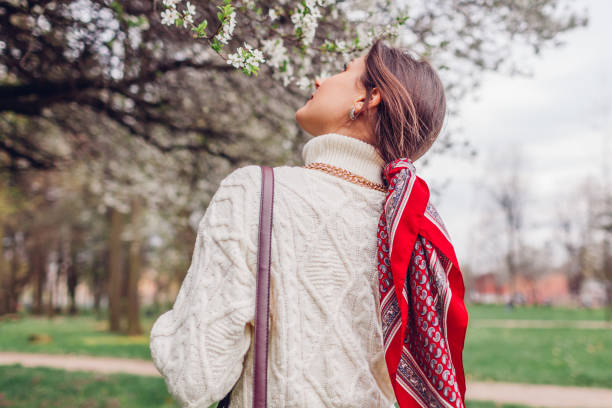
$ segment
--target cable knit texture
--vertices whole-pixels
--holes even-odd
[[[274,167],[275,178],[271,261],[269,349],[268,354],[268,407],[345,407],[390,407],[395,400],[385,363],[379,310],[376,247],[377,225],[386,193],[362,186],[320,170],[289,166]],[[258,230],[261,181],[260,166],[250,165],[234,170],[222,180],[199,224],[191,264],[172,308],[157,318],[150,333],[150,348],[153,362],[165,379],[169,391],[184,407],[207,408],[224,397],[234,387],[230,407],[252,407],[253,379],[253,352]],[[384,162],[371,144],[342,134],[328,133],[313,138],[304,145],[302,152],[304,163],[323,162],[347,169],[380,184]]]

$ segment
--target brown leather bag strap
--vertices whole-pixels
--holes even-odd
[[[268,337],[269,299],[271,248],[273,209],[274,183],[274,172],[272,167],[260,165],[262,171],[258,244],[258,257],[256,293],[255,328],[254,349],[253,408],[265,408],[267,404],[267,371]],[[228,408],[230,403],[231,390],[218,404],[216,408]]]
[[[274,172],[272,167],[266,166],[261,166],[262,172],[262,177],[259,230],[257,279],[255,323],[255,334],[254,347],[255,351],[254,362],[253,408],[265,408],[267,404],[267,372],[269,301],[270,270],[274,187]]]

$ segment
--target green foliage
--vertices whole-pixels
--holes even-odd
[[[303,31],[301,27],[296,27],[294,31],[294,33],[297,39],[300,39],[303,35]]]
[[[142,27],[147,25],[148,23],[148,19],[143,15],[137,17],[135,16],[132,17],[127,20],[127,23],[129,27]]]
[[[59,316],[53,319],[26,316],[18,321],[6,321],[1,323],[2,339],[0,343],[0,350],[7,351],[36,352],[58,354],[78,354],[132,358],[150,360],[149,340],[148,333],[156,316],[147,317],[143,316],[141,322],[145,331],[142,335],[136,336],[109,333],[107,329],[108,325],[107,319],[102,317],[97,319],[93,316],[85,316],[67,317]],[[52,341],[44,343],[34,343],[27,341],[30,335],[49,335]]]
[[[254,73],[256,77],[257,76],[259,72],[259,66],[255,66],[251,64],[247,64],[247,66],[242,68],[241,67],[242,72],[250,76]]]
[[[396,17],[396,20],[399,24],[400,25],[404,24],[409,18],[410,17],[406,14],[407,15],[401,16]]]
[[[604,308],[597,308],[593,309],[545,306],[516,306],[511,309],[507,308],[504,304],[475,304],[469,303],[466,305],[468,312],[470,322],[482,319],[510,319],[533,320],[586,320],[605,321]]]
[[[198,26],[192,28],[192,32],[193,30],[195,33],[196,38],[201,38],[205,36],[206,36],[207,20],[203,20]]]
[[[287,69],[287,65],[288,61],[287,60],[283,60],[281,67],[280,65],[280,70],[281,72],[285,72]]]
[[[324,43],[319,46],[319,49],[322,51],[332,52],[332,51],[336,50],[337,46],[336,43],[328,40],[325,40]]]
[[[15,364],[7,366],[0,366],[0,406],[23,407],[94,407],[98,408],[113,407],[144,408],[162,408],[181,407],[168,393],[163,377],[149,377],[121,374],[106,374],[76,371],[69,371],[46,367],[28,368]]]
[[[148,25],[148,19],[145,15],[135,16],[124,13],[123,5],[117,1],[113,1],[109,7],[116,13],[117,17],[121,22],[126,23],[128,27],[143,27]]]
[[[215,37],[212,41],[211,44],[211,48],[216,51],[218,52],[223,48],[224,44],[222,43]]]
[[[464,367],[467,378],[473,380],[516,382],[536,384],[551,384],[575,386],[612,387],[612,372],[608,369],[612,364],[612,339],[611,330],[601,329],[555,328],[507,328],[468,326],[464,351]]]
[[[123,8],[122,4],[117,1],[113,1],[110,5],[110,8],[118,15],[119,19],[121,19],[123,14]]]
[[[572,321],[604,321],[604,309],[567,308],[543,306],[520,306],[509,309],[502,305],[489,305],[467,304],[469,320],[464,349],[464,365],[466,378],[473,380],[519,382],[537,384],[554,384],[572,386],[593,386],[610,388],[612,384],[612,373],[608,368],[612,363],[612,329],[583,329],[571,327]],[[534,327],[523,328],[487,326],[486,319],[499,323],[508,322],[509,319],[522,321],[543,320],[560,323],[569,326],[562,328]]]
[[[530,407],[522,405],[516,404],[512,404],[498,403],[491,401],[480,401],[472,400],[468,399],[466,402],[466,406],[470,408],[538,408],[531,406]]]
[[[217,6],[217,8],[221,11],[217,13],[217,16],[220,21],[225,22],[225,19],[236,9],[228,2],[224,2],[224,6]]]

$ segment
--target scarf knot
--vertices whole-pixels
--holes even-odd
[[[416,169],[411,159],[409,158],[399,158],[387,163],[383,168],[383,175],[388,184],[395,186],[394,180],[397,174],[404,169],[409,172],[409,176],[416,173]]]

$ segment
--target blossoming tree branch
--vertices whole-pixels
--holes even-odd
[[[265,157],[291,157],[305,137],[292,127],[295,109],[303,103],[315,78],[338,72],[344,63],[366,50],[374,39],[387,36],[393,43],[429,57],[444,78],[450,115],[465,96],[477,88],[483,72],[520,73],[529,65],[513,53],[520,47],[527,55],[558,43],[558,34],[585,24],[586,19],[562,4],[571,0],[492,2],[488,0],[433,1],[345,0],[265,0],[0,0],[0,135],[0,164],[1,168],[50,170],[77,160],[94,167],[99,163],[99,172],[118,182],[112,193],[116,198],[131,184],[143,188],[142,178],[131,180],[138,172],[127,167],[125,157],[135,166],[140,163],[148,169],[156,159],[164,171],[149,168],[147,175],[167,176],[170,181],[154,180],[145,196],[159,197],[158,185],[176,185],[176,180],[202,179],[201,174],[208,174],[211,180],[227,171],[220,163],[236,166]],[[176,205],[177,192],[169,192],[163,202]],[[440,149],[451,149],[458,145],[441,140]]]
[[[216,4],[217,12],[210,24],[208,19],[200,15],[194,4],[177,0],[162,0],[164,8],[160,15],[162,24],[187,29],[192,33],[194,38],[206,40],[212,49],[230,64],[247,75],[258,74],[260,65],[267,62],[275,71],[276,77],[282,79],[285,85],[294,81],[302,90],[312,85],[312,81],[307,76],[312,73],[308,71],[309,64],[304,59],[312,55],[316,31],[322,19],[329,22],[335,20],[348,22],[349,17],[345,10],[340,9],[341,2],[333,0],[302,0],[289,7],[284,1],[274,5],[267,2],[245,1],[235,2],[238,8],[238,13],[231,0],[223,0],[222,4]],[[361,51],[369,46],[375,38],[397,37],[399,27],[405,23],[407,16],[402,15],[403,11],[395,8],[388,2],[374,2],[378,8],[378,20],[383,15],[392,16],[374,25],[371,18],[369,28],[360,27],[362,33],[352,33],[348,30],[338,36],[350,36],[349,40],[340,38],[332,40],[327,38],[316,47],[318,51],[342,55],[342,61],[346,61],[357,52]],[[245,19],[256,25],[261,38],[260,43],[262,49],[256,48],[245,40],[234,51],[223,54],[230,40],[235,37],[234,33],[237,18]],[[281,21],[291,21],[292,27],[288,31],[281,28]],[[302,61],[296,75],[291,61]],[[376,12],[364,10],[366,15],[372,17]],[[341,18],[341,12],[347,19]]]

